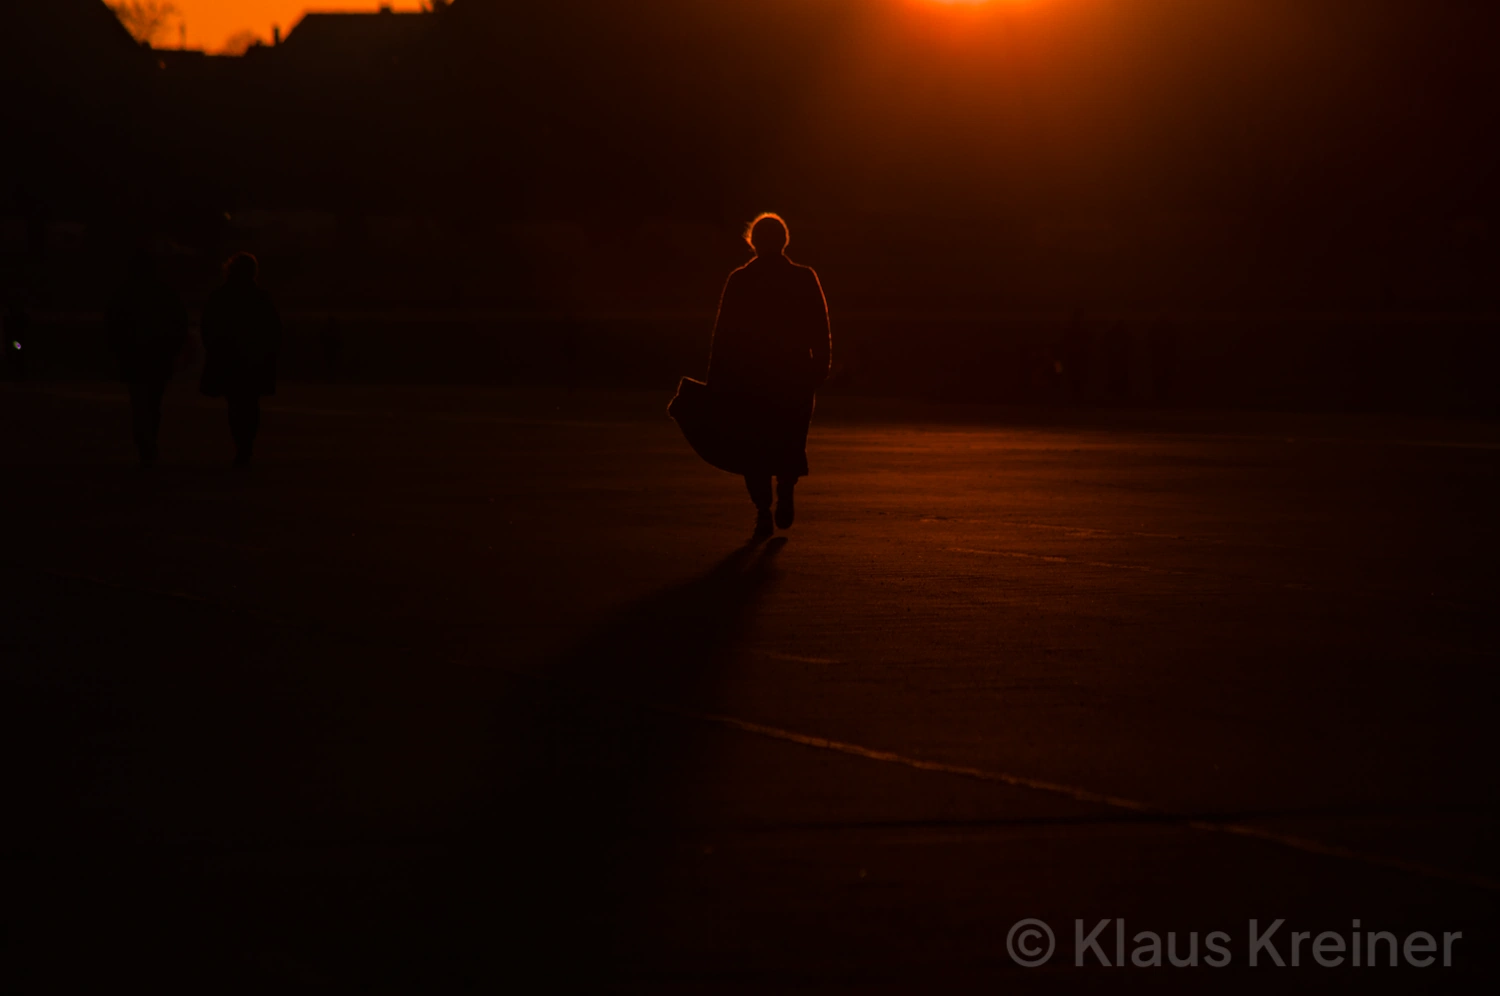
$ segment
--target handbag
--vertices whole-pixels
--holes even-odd
[[[714,391],[707,383],[685,376],[680,381],[677,392],[667,409],[668,415],[675,420],[691,448],[711,466],[738,475],[748,474],[757,463],[763,463],[765,456],[756,445],[749,430],[749,414],[731,398]]]

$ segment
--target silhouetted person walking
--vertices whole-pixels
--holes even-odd
[[[808,473],[806,442],[816,391],[829,376],[831,340],[826,304],[819,280],[811,268],[794,263],[784,253],[790,237],[781,217],[765,213],[753,221],[746,234],[756,257],[730,274],[723,291],[714,332],[707,385],[713,439],[696,439],[691,417],[678,419],[692,443],[713,464],[742,474],[757,511],[756,538],[764,538],[772,532],[772,476],[777,484],[775,525],[785,530],[794,523],[794,485]]]
[[[275,393],[276,365],[281,336],[281,322],[268,294],[257,284],[258,262],[250,253],[238,253],[226,263],[226,283],[210,296],[203,313],[202,336],[206,357],[200,390],[209,397],[227,397],[230,429],[236,448],[235,466],[248,467],[260,421],[260,398]]]
[[[134,439],[141,464],[148,468],[157,462],[162,400],[177,358],[187,338],[188,313],[175,292],[158,276],[150,254],[141,250],[131,257],[125,282],[112,301],[107,314],[109,344],[117,362],[119,373],[129,392]]]
[[[3,345],[7,365],[12,369],[14,379],[23,383],[28,379],[27,366],[31,348],[33,343],[30,333],[31,326],[30,317],[22,304],[17,300],[10,307],[5,315]]]
[[[336,380],[343,343],[341,325],[336,315],[330,315],[324,325],[320,333],[321,359],[320,364],[323,377],[330,382]]]

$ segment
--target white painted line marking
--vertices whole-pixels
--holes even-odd
[[[725,727],[760,736],[880,762],[1040,791],[1176,822],[1196,830],[1221,833],[1258,840],[1299,851],[1399,871],[1490,891],[1500,891],[1500,880],[1454,872],[1426,864],[1364,852],[1245,824],[1193,820],[1139,801],[1063,784],[980,768],[908,757],[896,753],[800,733],[729,716],[694,711],[643,701],[637,704],[665,713]]]

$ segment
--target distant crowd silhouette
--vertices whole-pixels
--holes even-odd
[[[225,264],[225,282],[208,298],[200,326],[206,359],[199,388],[205,396],[226,399],[236,467],[248,468],[260,423],[260,397],[274,394],[282,325],[268,293],[258,283],[258,262],[253,255],[239,252]],[[151,256],[143,250],[131,258],[125,281],[106,314],[110,344],[122,380],[128,386],[135,443],[141,464],[147,468],[158,462],[162,399],[188,335],[189,315],[180,298],[158,274]]]
[[[828,378],[831,365],[831,334],[825,297],[815,271],[786,257],[790,234],[782,217],[767,212],[756,217],[746,229],[746,239],[755,254],[752,260],[731,272],[724,286],[714,329],[706,383],[684,378],[669,410],[693,448],[713,466],[742,475],[757,513],[753,539],[766,539],[777,528],[790,529],[795,517],[794,488],[809,471],[805,447],[817,391]],[[772,477],[776,480],[776,508],[772,516]]]

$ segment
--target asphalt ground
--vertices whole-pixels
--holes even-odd
[[[1490,423],[1338,416],[969,409],[835,398],[820,403],[795,527],[766,544],[746,546],[754,515],[740,482],[699,462],[664,415],[665,395],[290,385],[268,402],[255,467],[234,471],[223,410],[178,384],[169,397],[159,467],[135,468],[122,389],[53,383],[0,390],[0,619],[6,795],[3,979],[19,992],[147,983],[158,991],[1116,992],[1493,992],[1500,909],[1496,728],[1500,427]],[[1437,964],[1359,965],[1319,966],[1306,939],[1292,967],[1293,931],[1350,935],[1431,933]],[[1056,950],[1040,968],[1016,963],[1041,941],[1011,928],[1029,917],[1048,924]],[[1171,931],[1180,959],[1197,933],[1197,966],[1136,966]],[[1277,949],[1249,965],[1252,918]],[[1230,963],[1209,965],[1213,930]]]

